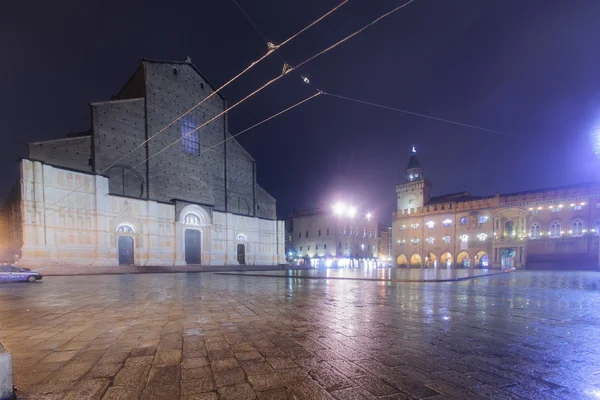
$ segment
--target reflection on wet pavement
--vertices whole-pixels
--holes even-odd
[[[327,278],[336,279],[353,279],[403,281],[413,281],[418,282],[423,281],[456,280],[502,273],[499,269],[406,269],[394,268],[357,268],[355,269],[310,269],[278,271],[227,272],[219,273],[226,275],[263,276],[282,277],[307,278],[314,278],[323,279]]]
[[[589,399],[600,398],[600,272],[518,272],[466,281],[442,283],[404,283],[340,280],[279,279],[209,274],[170,274],[70,277],[46,277],[41,284],[0,284],[0,339],[13,351],[15,380],[23,398],[125,399],[224,398],[370,399],[374,398]]]

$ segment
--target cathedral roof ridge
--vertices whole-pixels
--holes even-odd
[[[146,58],[142,58],[140,62],[146,62],[158,64],[166,64],[185,65],[189,65],[197,73],[198,73],[211,88],[213,91],[217,91],[216,87],[212,84],[200,70],[192,63],[190,58],[188,57],[186,60],[182,61],[162,60]],[[216,93],[224,100],[226,100],[224,96],[219,92]]]

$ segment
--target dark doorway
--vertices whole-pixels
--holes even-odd
[[[237,244],[237,260],[239,264],[245,264],[245,245],[243,244]]]
[[[185,232],[185,259],[187,264],[196,265],[201,264],[201,240],[200,231],[191,229],[187,229]]]
[[[118,236],[118,257],[119,265],[134,265],[134,241],[132,237],[126,236]]]

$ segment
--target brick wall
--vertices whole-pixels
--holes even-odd
[[[90,161],[91,153],[91,136],[82,136],[80,137],[68,138],[52,140],[44,142],[36,142],[28,143],[29,153],[29,158],[47,163],[53,165],[84,171],[91,171]]]
[[[95,172],[109,177],[109,193],[118,194],[134,197],[143,197],[146,193],[145,179],[146,175],[146,151],[144,145],[122,160],[118,160],[126,155],[145,140],[144,107],[144,99],[134,99],[132,100],[121,100],[95,103],[91,104],[93,121],[94,157]],[[130,170],[135,166],[135,170]]]

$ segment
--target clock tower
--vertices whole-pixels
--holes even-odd
[[[415,212],[417,208],[423,207],[429,202],[431,186],[431,182],[427,180],[423,177],[423,171],[420,163],[416,155],[416,149],[414,145],[409,156],[409,161],[404,174],[405,182],[397,184],[396,188],[397,196],[397,210],[399,214],[406,213],[411,214]]]

